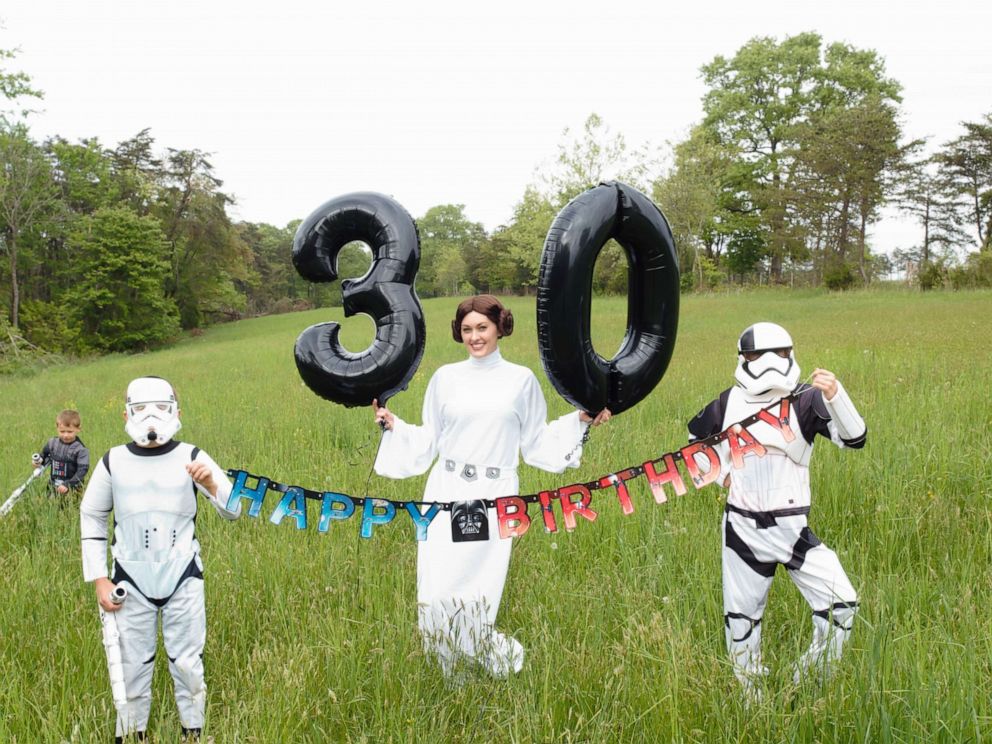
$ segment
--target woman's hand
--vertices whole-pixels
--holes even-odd
[[[377,399],[374,399],[372,403],[376,423],[384,430],[392,430],[394,421],[394,415],[384,406],[379,407]]]
[[[584,423],[591,423],[591,426],[597,426],[610,420],[612,414],[608,408],[604,408],[594,417],[592,417],[584,411],[580,411],[579,418]]]

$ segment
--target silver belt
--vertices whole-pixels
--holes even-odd
[[[459,475],[465,480],[470,482],[476,480],[479,476],[480,471],[484,472],[486,479],[498,480],[503,472],[507,471],[510,469],[490,466],[479,466],[468,463],[461,464],[451,459],[444,459],[444,469],[449,472],[456,472],[460,464],[462,465]]]

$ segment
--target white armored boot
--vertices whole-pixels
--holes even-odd
[[[795,664],[793,678],[794,683],[799,684],[811,669],[821,671],[821,680],[826,679],[832,670],[833,663],[840,658],[844,644],[850,635],[858,604],[839,602],[827,610],[815,611],[812,616],[813,630],[813,639],[808,649]]]
[[[745,704],[750,705],[760,703],[762,698],[761,682],[770,671],[761,663],[761,619],[756,620],[736,613],[731,613],[725,616],[726,638],[735,676],[742,685]]]

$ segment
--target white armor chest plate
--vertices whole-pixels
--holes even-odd
[[[812,446],[805,440],[794,408],[789,415],[789,427],[794,435],[791,441],[780,431],[770,424],[760,421],[748,426],[748,432],[768,450],[763,457],[749,452],[744,459],[744,467],[740,469],[730,467],[731,482],[728,502],[741,508],[752,511],[770,511],[810,506],[809,472],[808,467]],[[770,400],[759,401],[749,400],[741,388],[733,388],[729,394],[724,422],[725,428],[754,414],[770,405]],[[720,447],[722,456],[729,460],[728,446],[724,442]],[[778,414],[778,407],[771,408],[771,413]]]
[[[139,590],[149,598],[162,598],[170,595],[199,549],[194,533],[194,522],[197,506],[193,483],[185,468],[190,459],[191,445],[181,444],[170,452],[159,456],[136,456],[123,447],[113,449],[111,456],[111,476],[113,483],[115,526],[112,554],[123,569],[138,585]]]

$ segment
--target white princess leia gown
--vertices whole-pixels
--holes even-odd
[[[385,432],[375,466],[377,474],[395,479],[423,474],[438,459],[429,476],[423,500],[441,502],[487,499],[519,494],[518,451],[528,464],[556,474],[579,464],[580,443],[587,424],[580,422],[578,410],[546,424],[547,408],[539,383],[530,369],[504,361],[498,349],[486,356],[440,367],[430,381],[423,404],[423,426],[413,426],[394,416],[393,430]],[[426,652],[437,656],[445,674],[451,674],[460,660],[474,660],[497,678],[522,669],[523,649],[518,641],[494,629],[508,569],[512,539],[500,539],[494,509],[489,509],[489,537],[488,541],[452,542],[449,511],[440,511],[429,526],[427,539],[418,543],[417,581],[418,621]],[[539,514],[529,515],[540,524]]]

